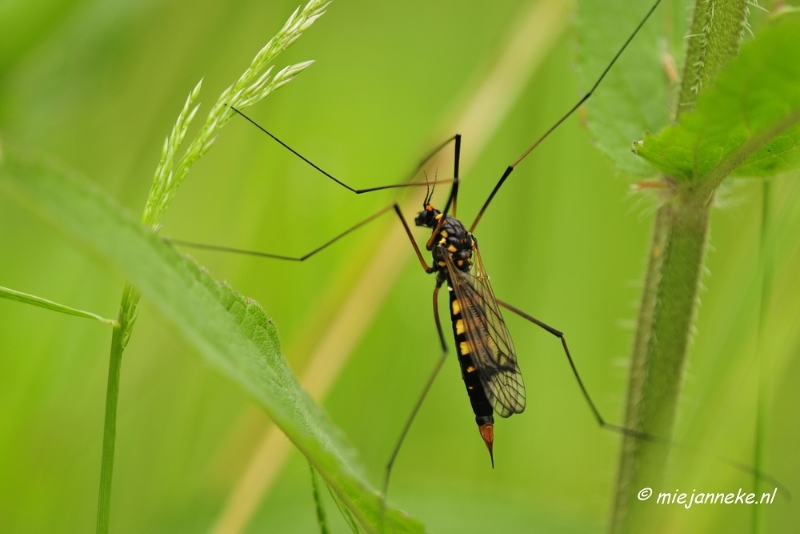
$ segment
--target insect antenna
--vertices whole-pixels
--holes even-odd
[[[429,180],[427,172],[423,170],[423,174],[425,178],[426,184],[428,186],[426,191],[426,195],[423,202],[423,207],[427,206],[430,202],[432,198],[433,194],[433,190],[430,186]],[[433,186],[435,189],[435,181]]]

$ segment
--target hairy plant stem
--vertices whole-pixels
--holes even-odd
[[[119,392],[120,375],[123,353],[129,339],[132,328],[135,321],[139,292],[127,283],[123,291],[117,322],[120,323],[113,328],[108,376],[104,423],[100,484],[98,502],[96,530],[97,534],[105,534],[109,532],[111,488],[114,462],[116,427],[116,417]]]
[[[659,209],[656,216],[633,350],[626,407],[625,427],[671,440],[683,377],[683,372],[698,301],[697,294],[703,268],[713,194],[722,178],[703,177],[692,183],[679,183],[665,176],[665,180],[671,192],[670,197]],[[696,0],[675,118],[693,109],[700,88],[711,85],[730,58],[737,53],[747,13],[747,0]],[[609,529],[613,534],[651,532],[658,519],[654,501],[658,493],[665,490],[661,485],[669,447],[626,435],[622,445],[615,499]],[[636,494],[644,488],[652,488],[653,494],[649,500],[639,501]]]
[[[658,210],[630,373],[625,426],[653,435],[666,438],[671,436],[681,388],[684,367],[697,301],[697,291],[702,271],[708,228],[710,202],[698,203],[685,200],[666,203]],[[647,486],[659,493],[663,468],[667,462],[668,448],[662,444],[626,437],[623,442],[612,528],[612,532],[639,532],[643,520],[652,515],[655,508],[651,503],[637,501],[637,492]]]

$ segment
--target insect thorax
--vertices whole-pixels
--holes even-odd
[[[458,219],[448,215],[437,237],[434,241],[432,251],[434,264],[440,274],[446,276],[446,256],[450,257],[454,266],[461,271],[467,272],[471,269],[473,260],[473,251],[476,245],[476,240]]]

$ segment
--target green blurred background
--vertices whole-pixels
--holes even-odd
[[[84,173],[134,214],[140,214],[164,138],[191,88],[204,77],[201,115],[294,9],[296,2],[114,2],[43,0],[0,3],[0,130],[5,138],[48,152]],[[476,87],[526,2],[376,2],[340,0],[276,63],[280,65],[314,58],[317,64],[252,110],[251,115],[334,173],[360,188],[397,181],[443,135],[442,128]],[[706,274],[676,436],[699,450],[673,454],[670,491],[750,491],[752,478],[710,458],[719,453],[752,464],[759,388],[763,397],[767,471],[800,492],[799,357],[800,192],[795,175],[774,180],[769,214],[775,236],[760,253],[763,184],[752,180],[725,185],[722,208],[713,212]],[[580,371],[601,412],[611,421],[622,420],[628,358],[655,202],[629,195],[630,178],[616,174],[576,117],[567,122],[521,166],[488,211],[477,232],[496,295],[566,332]],[[596,428],[555,339],[515,317],[507,317],[528,389],[528,410],[496,425],[495,470],[491,469],[453,360],[446,363],[404,444],[394,471],[389,500],[425,522],[431,532],[599,532],[605,528],[616,472],[619,437]],[[212,527],[270,422],[239,390],[202,364],[173,328],[145,300],[123,364],[111,522],[112,532],[206,532]],[[88,532],[94,528],[110,330],[98,324],[0,300],[0,532]],[[388,192],[356,197],[310,170],[241,120],[230,122],[209,154],[195,166],[164,221],[163,233],[172,237],[299,255],[403,194]],[[325,408],[354,444],[376,484],[404,421],[439,353],[429,302],[434,280],[409,261],[391,288],[323,403]],[[300,374],[383,234],[396,222],[385,219],[301,266],[205,252],[194,254],[213,274],[262,304],[279,328],[285,356]],[[0,284],[108,316],[115,315],[123,282],[30,213],[0,196]],[[477,212],[501,171],[582,94],[575,81],[573,31],[568,27],[465,179],[458,210],[467,219]],[[313,532],[316,528],[307,462],[294,450],[245,532]],[[751,532],[752,507],[720,505],[670,510],[663,532]],[[780,500],[762,511],[767,532],[794,532],[800,522],[797,506]],[[759,263],[771,257],[772,289],[762,300]],[[348,531],[328,499],[335,532]]]

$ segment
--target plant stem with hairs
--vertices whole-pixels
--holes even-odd
[[[668,439],[672,434],[698,300],[697,294],[704,265],[710,212],[715,191],[727,173],[717,177],[709,173],[701,181],[689,182],[663,177],[669,197],[657,211],[633,349],[626,408],[625,427]],[[699,90],[712,84],[717,75],[737,53],[746,22],[747,0],[696,0],[675,120],[685,113],[693,110]],[[610,531],[614,533],[641,532],[646,520],[653,516],[653,506],[638,502],[636,493],[644,487],[659,488],[669,448],[663,445],[625,436],[623,443]]]

